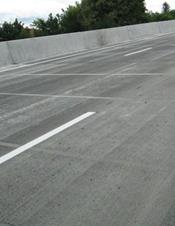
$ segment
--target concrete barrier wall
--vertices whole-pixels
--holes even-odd
[[[85,50],[89,50],[115,44],[133,40],[140,39],[147,37],[152,37],[156,35],[160,35],[175,32],[175,20],[169,21],[153,23],[141,24],[108,29],[97,30],[93,31],[81,32],[51,36],[35,38],[19,40],[4,42],[0,43],[0,53],[1,51],[0,59],[0,66],[7,66],[5,65],[24,63],[63,55],[71,53],[79,52]]]
[[[175,31],[175,21],[173,20],[171,21],[166,21],[157,23],[157,24],[159,28],[160,33],[164,34],[167,33],[171,33]]]
[[[153,36],[160,33],[158,23],[149,23],[145,24],[142,24],[138,25],[128,26],[128,32],[130,40],[135,40],[133,39],[148,37]]]
[[[123,42],[125,41],[125,42],[130,40],[128,32],[128,28],[126,25],[125,27],[121,27],[108,29],[99,30],[98,32],[99,36],[98,34],[99,45],[103,46],[107,45],[111,45]]]
[[[8,43],[6,42],[0,42],[0,67],[3,66],[5,66],[13,63],[11,60],[10,51],[9,53]]]

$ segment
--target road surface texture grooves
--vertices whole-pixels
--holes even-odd
[[[12,67],[0,70],[0,158],[3,162],[0,166],[0,225],[7,224],[15,226],[127,226],[175,226],[175,118],[175,35],[167,35],[161,37],[118,45],[101,49],[63,57],[54,58],[31,64]],[[86,117],[61,131],[64,126],[80,117]],[[13,151],[19,154],[11,157]],[[90,118],[86,114],[94,114]],[[4,161],[9,156],[8,161]]]

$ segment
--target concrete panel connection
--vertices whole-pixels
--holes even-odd
[[[0,45],[0,54],[1,52],[0,57],[0,66],[5,66],[11,64],[12,64],[12,62],[9,50],[7,45],[9,44],[6,42],[1,42]]]
[[[171,21],[166,21],[157,23],[157,25],[159,28],[160,33],[164,34],[165,33],[171,33],[175,31],[175,21],[173,20]]]
[[[26,63],[38,60],[45,59],[57,56],[61,56],[67,54],[78,52],[86,50],[92,50],[92,49],[120,43],[128,41],[132,41],[137,39],[141,39],[147,37],[151,37],[155,35],[160,35],[175,32],[175,20],[155,23],[142,24],[108,29],[97,30],[93,31],[81,32],[51,36],[20,40],[6,42],[0,43],[0,49],[1,53],[3,53],[0,57],[0,66],[4,66],[13,64]]]
[[[149,37],[149,36],[153,36],[160,33],[159,30],[158,23],[150,23],[146,24],[142,24],[138,25],[128,26],[128,32],[130,40],[134,40],[138,38]]]

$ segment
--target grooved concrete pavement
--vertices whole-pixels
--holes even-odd
[[[0,223],[16,226],[131,226],[175,226],[175,220],[175,147],[175,66],[174,62],[175,52],[175,35],[167,35],[160,37],[126,44],[122,44],[94,52],[46,62],[41,62],[12,70],[0,72],[0,157],[87,112],[96,112],[96,114],[88,118],[14,158],[0,165]],[[153,48],[143,52],[138,52],[148,48]],[[129,56],[125,54],[138,53]]]

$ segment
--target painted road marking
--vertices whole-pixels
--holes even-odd
[[[141,101],[132,99],[132,98],[116,97],[109,97],[103,96],[105,97],[97,96],[81,96],[69,95],[71,96],[67,95],[55,95],[39,94],[35,94],[19,93],[0,93],[0,97],[1,95],[12,96],[19,96],[34,97],[38,97],[55,98],[62,98],[75,99],[79,99],[96,100],[106,100],[119,101],[117,100],[124,101],[131,101],[141,103]]]
[[[39,94],[23,93],[6,93],[2,92],[4,93],[0,93],[0,96],[20,96],[33,97],[37,97],[54,98],[62,98],[83,99],[101,100],[113,100],[120,99],[124,100],[129,98],[112,97],[108,97],[94,96],[85,96],[81,95],[83,96],[71,95],[58,95],[52,94],[54,95],[50,94],[51,95],[47,94]]]
[[[124,72],[123,74],[123,70],[126,70],[126,68],[136,65],[136,63],[132,63],[132,64],[127,65],[121,68],[124,68],[118,73],[113,72],[109,74],[110,73],[59,73],[51,74],[47,73],[43,74],[44,73],[40,74],[29,74],[27,73],[18,75],[21,76],[31,76],[35,77],[40,76],[58,76],[62,77],[67,76],[104,76],[117,75],[115,76],[120,75],[128,75],[128,76],[132,75],[130,76],[137,75],[135,76],[140,75],[168,75],[165,73],[152,73],[146,72],[132,73],[126,72],[126,73]],[[0,77],[1,78],[6,77],[7,79],[7,75],[4,75]],[[12,77],[8,78],[11,79],[11,78]]]
[[[127,54],[125,54],[125,56],[129,56],[140,53],[148,51],[152,49],[152,47],[150,47],[145,49],[144,49],[134,52]]]
[[[13,158],[22,153],[39,144],[60,133],[76,124],[89,117],[95,114],[95,112],[88,112],[84,114],[61,126],[41,136],[26,144],[16,149],[1,157],[0,158],[0,164],[1,164]]]

